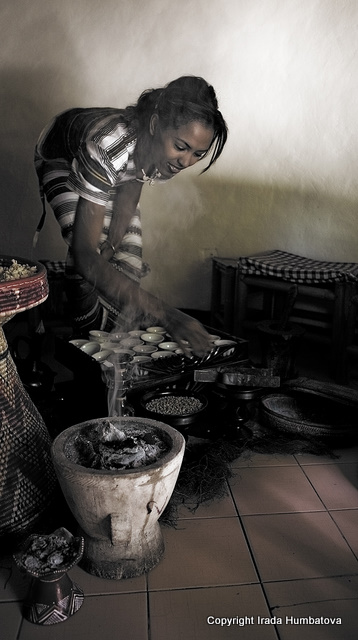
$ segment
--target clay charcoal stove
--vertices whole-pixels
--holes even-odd
[[[81,567],[94,575],[108,579],[122,579],[135,577],[151,570],[160,560],[164,552],[164,540],[158,520],[166,507],[176,484],[185,449],[185,441],[182,435],[168,425],[153,420],[134,417],[108,417],[71,426],[59,434],[52,444],[52,457],[61,488],[85,541]],[[106,465],[108,451],[111,455],[110,468],[97,468],[103,463],[100,459],[103,452]],[[82,466],[88,463],[81,448],[84,440],[86,452],[93,456],[90,467]]]

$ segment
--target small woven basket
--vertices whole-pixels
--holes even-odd
[[[18,257],[0,256],[0,267],[10,267],[14,260],[20,264],[24,264],[36,268],[36,272],[32,275],[14,280],[4,281],[0,281],[0,319],[29,309],[40,304],[46,300],[49,291],[46,268],[40,263]]]

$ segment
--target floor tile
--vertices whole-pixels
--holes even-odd
[[[198,508],[194,504],[192,509],[187,507],[181,506],[178,511],[178,517],[182,519],[203,518],[208,518],[233,517],[237,516],[237,513],[234,502],[228,488],[228,495],[219,500],[219,499],[200,504]]]
[[[352,464],[348,463],[341,463],[333,465],[310,465],[305,467],[305,472],[327,509],[331,509],[358,508],[358,467],[357,463]]]
[[[98,596],[85,598],[83,605],[74,615],[64,622],[49,626],[36,625],[24,620],[18,640],[113,640],[119,638],[125,638],[139,640],[147,640],[147,613],[146,594],[138,594],[108,595],[104,597]]]
[[[358,446],[356,443],[354,446],[337,449],[334,449],[333,451],[337,456],[338,454],[338,462],[357,462],[358,460]]]
[[[261,589],[260,585],[245,585],[232,587],[219,587],[208,589],[188,589],[172,591],[165,591],[150,593],[149,600],[151,640],[227,640],[276,640],[276,635],[274,629],[257,625],[257,615],[268,616],[268,610]],[[231,618],[232,624],[228,622]]]
[[[339,448],[334,448],[332,451],[333,456],[325,455],[320,456],[309,454],[295,454],[295,457],[299,464],[303,465],[310,464],[332,464],[348,462],[357,462],[358,458],[358,446],[351,446],[353,447]]]
[[[99,578],[88,573],[82,570],[79,566],[75,566],[69,573],[70,578],[81,588],[86,596],[89,595],[112,594],[121,593],[144,592],[146,591],[146,574],[132,579],[115,580]]]
[[[336,523],[352,550],[358,558],[358,509],[354,510],[332,511],[331,516]]]
[[[287,454],[269,454],[257,453],[250,451],[246,451],[241,456],[231,463],[232,468],[235,469],[243,467],[275,466],[297,466],[297,461],[293,455]]]
[[[250,514],[285,513],[303,511],[313,511],[324,510],[324,507],[301,468],[297,465],[296,467],[288,466],[243,468],[236,471],[236,475],[229,482],[240,515]]]
[[[165,547],[165,554],[162,562],[148,574],[148,585],[150,590],[183,588],[237,584],[256,582],[257,578],[248,548],[238,518],[213,518],[209,520],[204,519],[180,520],[177,529],[168,529],[164,531]]]
[[[309,513],[245,516],[242,519],[257,565],[262,581],[286,580],[351,574],[358,571],[358,562],[328,513],[324,512]]]
[[[16,640],[18,631],[21,625],[22,619],[21,605],[17,602],[8,602],[0,604],[0,640]]]
[[[358,576],[353,576],[342,577],[270,583],[263,585],[273,614],[282,618],[282,624],[277,626],[280,636],[280,640],[320,640],[355,640],[358,636]],[[303,618],[311,618],[318,619],[341,618],[341,624],[330,623],[326,624],[306,624],[298,619]],[[299,624],[294,623],[295,619]]]
[[[27,593],[32,579],[20,571],[13,560],[11,556],[7,556],[0,558],[0,602],[7,601],[21,600]]]

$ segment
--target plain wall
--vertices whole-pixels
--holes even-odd
[[[1,254],[33,258],[64,259],[66,249],[50,209],[36,250],[32,253],[32,239],[41,211],[32,157],[34,144],[43,126],[56,113],[74,106],[125,106],[136,101],[143,89],[161,86],[183,74],[201,75],[215,87],[223,114],[229,126],[229,140],[219,161],[208,173],[200,176],[200,163],[165,185],[145,186],[141,202],[144,237],[144,257],[153,270],[142,285],[178,307],[209,309],[210,300],[211,261],[205,256],[213,249],[220,256],[232,257],[277,248],[319,259],[358,262],[357,230],[358,164],[357,52],[358,3],[354,0],[186,0],[174,4],[163,0],[89,0],[13,0],[0,6],[1,32],[0,51],[1,89],[0,122]]]

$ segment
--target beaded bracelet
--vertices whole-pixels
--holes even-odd
[[[116,250],[113,244],[107,239],[103,241],[100,248],[101,248],[101,252],[103,247],[107,243],[112,250],[114,255],[116,251]]]

